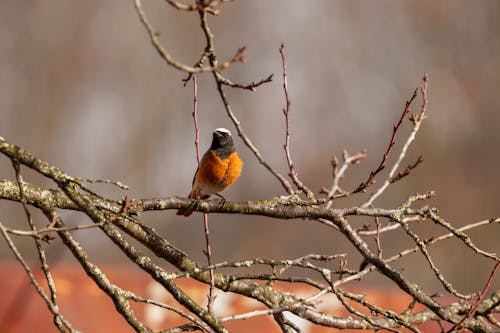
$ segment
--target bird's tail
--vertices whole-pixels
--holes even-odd
[[[179,209],[176,213],[176,215],[188,217],[189,216],[193,213],[193,210]]]
[[[206,199],[210,196],[209,195],[205,195],[201,196],[198,190],[193,189],[189,195],[188,194],[188,198],[193,199]],[[179,209],[176,213],[176,215],[188,217],[189,216],[193,213],[193,210],[189,209]]]

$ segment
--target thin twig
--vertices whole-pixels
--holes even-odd
[[[266,83],[272,82],[273,74],[271,74],[266,77],[258,81],[249,83],[250,84],[245,84],[235,83],[228,79],[221,76],[219,76],[220,78],[220,82],[227,86],[234,88],[244,89],[245,90],[256,91],[256,87],[257,88]]]
[[[409,147],[414,140],[418,131],[423,121],[427,118],[426,114],[428,102],[427,94],[428,82],[428,77],[426,73],[423,79],[423,83],[420,88],[423,100],[421,109],[419,114],[412,117],[413,124],[413,128],[405,143],[387,178],[383,185],[373,193],[361,207],[368,207],[380,196],[391,183],[391,181],[405,156]],[[398,123],[394,127],[393,134],[388,147],[379,166],[375,172],[372,172],[366,184],[369,184],[370,178],[373,180],[376,174],[382,170],[385,166],[387,158],[395,142],[395,138],[398,130],[399,129],[403,119],[410,110],[410,106],[416,96],[416,89],[415,92],[407,103],[404,111]]]
[[[393,177],[389,180],[391,182],[389,183],[394,183],[402,179],[410,174],[412,170],[419,166],[422,162],[423,164],[423,157],[421,156],[419,156],[417,160],[413,163],[408,165],[405,169],[405,170],[398,172],[398,174]]]
[[[107,179],[100,179],[82,178],[75,178],[75,180],[77,180],[81,182],[94,183],[98,183],[111,184],[116,186],[123,190],[128,190],[129,188],[129,186],[119,181],[115,181]]]
[[[192,80],[193,78],[193,110],[192,115],[194,124],[195,136],[195,142],[196,156],[198,165],[200,164],[201,160],[201,158],[199,146],[199,126],[198,122],[197,105],[198,100],[197,97],[197,81],[196,76],[193,75]]]
[[[9,228],[5,228],[8,233],[13,234],[20,236],[28,236],[43,240],[47,239],[45,234],[57,232],[68,231],[72,231],[100,227],[104,224],[102,223],[98,224],[92,224],[63,227],[61,228],[53,227],[49,227],[40,229],[32,230],[22,230]]]
[[[345,148],[342,152],[343,161],[339,168],[339,162],[336,156],[331,160],[332,171],[333,175],[333,181],[331,189],[327,193],[328,198],[334,199],[340,197],[349,195],[348,193],[340,189],[339,182],[343,178],[346,171],[351,165],[356,165],[360,163],[362,159],[366,158],[367,154],[366,150],[363,150],[354,155],[349,155],[348,151]],[[331,208],[332,202],[330,199],[325,206],[327,208]]]
[[[405,107],[402,114],[398,121],[394,126],[392,135],[390,139],[389,144],[384,154],[380,163],[376,169],[370,173],[368,179],[359,185],[353,192],[354,193],[365,191],[366,188],[371,185],[375,182],[375,176],[379,173],[384,169],[385,169],[387,160],[396,141],[396,136],[402,124],[403,120],[410,111],[410,107],[413,102],[417,96],[418,89],[415,89],[411,97],[406,103]]]
[[[296,186],[300,190],[305,193],[308,199],[312,199],[314,195],[299,179],[292,160],[290,152],[290,138],[291,134],[290,119],[289,117],[291,101],[290,100],[288,91],[287,70],[287,66],[286,59],[284,51],[284,44],[282,41],[279,51],[281,56],[283,72],[283,87],[286,105],[283,109],[283,113],[285,117],[285,126],[286,128],[284,149],[289,169],[289,175]]]
[[[193,76],[193,110],[192,114],[194,126],[195,134],[195,146],[197,161],[199,166],[201,159],[199,144],[199,131],[197,105],[197,85],[196,76]],[[211,266],[212,264],[211,257],[212,259],[211,244],[209,234],[208,214],[204,213],[203,218],[204,231],[206,244],[206,249],[204,252],[207,258],[208,265]],[[210,313],[214,314],[213,308],[214,306],[215,296],[214,294],[215,286],[214,269],[209,269],[210,277],[210,285],[208,297],[208,301],[207,308]]]
[[[402,225],[407,234],[412,238],[419,248],[421,253],[425,258],[429,264],[437,279],[439,280],[446,290],[455,296],[462,299],[470,299],[472,295],[464,295],[455,290],[449,281],[447,281],[443,275],[439,270],[435,264],[428,251],[426,243],[420,239],[417,234],[411,231],[407,223],[403,221],[397,217],[392,218]]]

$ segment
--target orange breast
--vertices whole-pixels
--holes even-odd
[[[229,165],[225,176],[225,180],[224,182],[226,188],[230,185],[240,176],[243,165],[242,161],[239,157],[236,152],[233,152],[229,157]]]
[[[217,156],[214,152],[210,151],[203,157],[193,183],[192,197],[200,197],[220,192],[232,184],[240,175],[243,163],[235,151],[228,158],[222,159]]]

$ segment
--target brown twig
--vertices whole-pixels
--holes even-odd
[[[292,160],[290,152],[290,141],[291,131],[289,115],[291,102],[289,96],[288,90],[287,71],[287,66],[286,59],[284,51],[284,44],[282,41],[279,51],[281,56],[283,72],[283,87],[285,98],[286,104],[282,111],[285,117],[285,126],[286,128],[284,149],[289,169],[289,175],[294,183],[298,189],[305,193],[308,199],[312,199],[314,195],[299,179]]]
[[[398,172],[398,174],[391,178],[389,181],[391,184],[396,182],[409,175],[413,169],[414,169],[420,165],[423,161],[423,157],[421,156],[419,156],[417,160],[413,163],[408,165],[405,169],[405,170]]]
[[[194,127],[195,135],[195,149],[198,166],[200,164],[201,160],[201,156],[199,146],[199,126],[198,122],[197,105],[198,100],[197,97],[197,81],[196,76],[192,76],[193,82],[193,110],[192,114]]]
[[[199,131],[197,105],[197,85],[196,76],[193,76],[193,110],[192,114],[194,126],[195,136],[195,146],[197,161],[199,166],[201,161],[201,157],[199,145]],[[208,214],[204,213],[203,218],[204,231],[206,244],[206,249],[204,252],[207,258],[208,265],[211,266],[212,264],[211,257],[212,259],[211,244],[209,235]],[[210,285],[208,297],[208,302],[207,307],[208,311],[212,314],[214,313],[213,308],[215,299],[214,290],[215,290],[214,273],[213,269],[210,269]]]
[[[374,183],[376,175],[382,171],[386,166],[387,160],[396,141],[396,136],[402,124],[403,120],[410,111],[411,105],[417,96],[418,89],[415,89],[411,97],[406,103],[405,107],[398,121],[394,126],[392,135],[390,139],[389,144],[383,156],[381,161],[378,166],[374,171],[370,172],[368,179],[359,185],[353,192],[354,193],[365,191],[367,187],[368,187]]]
[[[418,131],[422,123],[427,117],[426,115],[428,102],[427,94],[428,84],[428,77],[426,73],[423,78],[423,83],[420,88],[423,102],[420,111],[419,115],[412,115],[413,128],[401,150],[399,155],[388,175],[386,180],[381,187],[374,192],[362,206],[362,207],[366,207],[372,204],[376,198],[380,196],[391,183],[391,181],[405,156],[409,147],[414,140]],[[388,147],[379,166],[375,171],[371,173],[368,181],[363,184],[369,184],[373,181],[376,174],[385,168],[387,158],[391,151],[391,150],[395,143],[395,138],[403,119],[410,111],[410,106],[414,99],[415,99],[417,90],[415,92],[407,103],[402,115],[399,121],[394,127],[392,136]]]
[[[254,91],[263,84],[271,82],[273,78],[273,74],[270,75],[256,82],[252,82],[248,84],[235,83],[219,74],[218,76],[221,83],[227,86],[247,90]],[[202,54],[199,60],[193,67],[198,68],[202,66],[204,62],[208,59],[209,55],[209,51],[205,50]],[[194,74],[192,73],[188,73],[187,77],[182,79],[184,87],[189,82]]]
[[[266,83],[272,82],[273,76],[275,74],[271,74],[266,77],[256,82],[252,82],[248,84],[245,84],[235,83],[228,79],[221,76],[219,76],[220,78],[220,82],[225,85],[231,87],[236,88],[253,91],[256,91],[256,88]]]

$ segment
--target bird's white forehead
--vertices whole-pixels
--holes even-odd
[[[215,132],[223,132],[231,135],[231,133],[228,129],[224,128],[218,128],[213,131]]]

